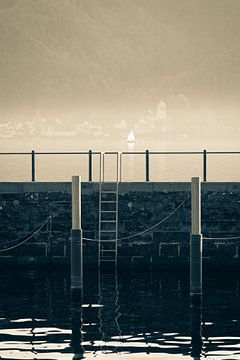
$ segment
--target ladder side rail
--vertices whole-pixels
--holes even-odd
[[[100,182],[99,185],[99,231],[98,248],[98,266],[100,269],[100,257],[101,253],[100,255],[101,245],[101,210],[102,206],[101,201],[102,182]]]
[[[105,178],[105,154],[103,151],[102,155],[103,155],[102,161],[103,165],[102,163],[103,168],[102,173],[102,182],[104,182]]]
[[[101,183],[102,179],[102,154],[100,151],[99,157],[100,155],[99,160],[99,183]]]
[[[119,198],[119,184],[117,181],[117,187],[116,191],[117,189],[116,196],[116,234],[115,251],[115,267],[117,267],[117,260],[118,244],[118,216],[119,208],[118,210],[119,204],[118,206],[119,200],[118,202]]]
[[[116,181],[118,184],[119,176],[119,152],[117,152],[116,167]]]
[[[119,182],[122,182],[122,152],[120,152],[120,156],[119,167]]]

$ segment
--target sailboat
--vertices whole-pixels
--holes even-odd
[[[128,143],[134,143],[135,141],[135,137],[133,132],[132,129],[128,135],[127,140]]]

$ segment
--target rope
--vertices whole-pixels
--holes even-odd
[[[119,241],[128,239],[136,237],[144,234],[155,228],[164,222],[168,219],[176,212],[177,212],[186,201],[190,197],[186,197],[176,209],[175,209],[163,219],[159,221],[159,222],[148,228],[138,233],[120,238],[115,239],[118,241]],[[97,239],[92,239],[83,237],[83,240],[96,242],[100,241]],[[113,242],[113,240],[104,240],[104,244],[106,242]]]
[[[48,222],[49,226],[49,238],[53,237],[52,236],[52,217],[50,214],[49,219],[49,224]]]
[[[31,235],[26,239],[17,244],[10,247],[4,249],[0,249],[0,253],[11,250],[20,246],[25,243],[38,234],[43,227],[48,223],[51,217],[50,215],[42,224],[40,224],[38,228],[34,231],[32,235]]]
[[[237,237],[222,237],[224,238],[219,237],[213,238],[215,237],[203,237],[204,240],[233,240],[240,239],[240,236],[235,236]]]

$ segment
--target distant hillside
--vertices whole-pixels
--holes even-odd
[[[240,49],[239,45],[240,33],[239,19],[240,13],[240,0],[56,0],[0,0],[0,104],[2,111],[25,109],[79,108],[84,104],[108,104],[114,102],[130,103],[136,99],[136,103],[145,98],[157,100],[161,97],[168,97],[172,94],[183,94],[191,99],[214,99],[237,98],[240,93]]]

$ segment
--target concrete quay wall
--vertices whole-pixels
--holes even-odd
[[[0,265],[69,265],[70,259],[71,199],[71,182],[50,183],[33,182],[31,183],[0,183],[0,261]],[[191,214],[190,183],[131,183],[119,183],[119,238],[138,233],[152,226],[168,215],[186,199],[184,203],[178,211],[166,221],[157,227],[142,235],[120,241],[118,245],[118,261],[119,267],[127,268],[131,267],[165,268],[187,268],[189,264],[189,239],[191,228]],[[204,265],[210,265],[219,269],[240,267],[240,239],[223,240],[222,238],[240,236],[240,183],[208,183],[202,183],[202,232],[204,237],[220,238],[219,240],[203,240],[203,255]],[[84,237],[98,240],[99,192],[99,183],[88,183],[82,183],[82,224]],[[97,242],[85,240],[83,248],[84,252],[84,266],[97,267],[98,247]],[[1,252],[5,248],[16,244],[33,232],[50,214],[52,218],[52,228],[51,235],[47,224],[39,234],[24,244],[12,250]]]

